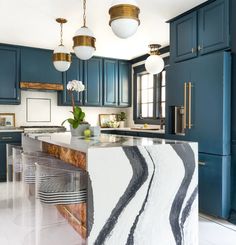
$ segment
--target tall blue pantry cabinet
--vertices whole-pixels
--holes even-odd
[[[230,13],[232,1],[228,0],[216,0],[214,1],[208,1],[189,11],[169,21],[170,23],[170,65],[167,71],[166,117],[166,137],[177,139],[195,141],[199,142],[199,206],[200,212],[224,218],[229,218],[230,212],[233,207],[232,202],[234,194],[231,189],[232,185],[231,180],[233,163],[234,155],[231,157],[231,85],[234,87],[231,77],[231,60],[233,55],[230,49],[231,45],[230,34]],[[173,131],[176,121],[176,117],[172,115],[174,106],[181,106],[185,109],[184,121],[186,125],[183,135],[177,134]]]

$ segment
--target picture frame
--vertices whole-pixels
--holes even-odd
[[[15,113],[0,113],[0,127],[15,127]]]
[[[101,128],[109,128],[108,122],[115,121],[117,121],[118,117],[118,115],[116,114],[99,114],[99,124]]]

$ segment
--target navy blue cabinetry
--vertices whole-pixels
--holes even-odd
[[[56,70],[54,66],[52,61],[52,57],[53,51],[49,50],[33,48],[23,47],[21,49],[21,81],[28,82],[54,83],[62,83],[62,73]]]
[[[106,106],[112,106],[110,107],[118,106],[118,61],[113,59],[104,59],[104,65],[103,70],[104,78],[104,87],[103,100],[104,98],[103,104]]]
[[[175,62],[192,58],[197,56],[196,48],[197,46],[197,27],[196,29],[197,21],[197,13],[193,12],[171,23],[170,28],[170,40],[171,44],[170,47],[170,51],[171,55]]]
[[[203,154],[199,154],[199,208],[200,212],[206,213],[215,216],[223,217],[224,218],[228,218],[231,205],[230,194],[230,173],[231,169],[230,164],[231,156],[222,156]]]
[[[19,64],[20,60],[20,53],[19,49],[13,46],[6,46],[2,45],[4,46],[0,46],[0,87],[1,85],[0,94],[0,104],[20,104],[19,79],[19,74],[20,68]]]
[[[103,62],[102,58],[96,57],[94,57],[84,62],[84,82],[86,90],[84,92],[84,105],[87,106],[101,106],[102,104],[102,80],[103,78],[102,73]]]
[[[171,60],[175,62],[183,61],[197,56],[206,54],[220,50],[226,49],[230,47],[229,20],[229,0],[217,0],[215,1],[210,1],[210,3],[206,3],[198,8],[189,13],[184,14],[170,21],[170,50]]]
[[[78,59],[75,55],[72,55],[72,62],[70,67],[69,70],[64,73],[63,74],[63,80],[64,90],[58,93],[58,105],[69,106],[71,106],[71,97],[68,92],[67,87],[67,83],[72,80],[78,80],[83,81],[83,65],[82,61]],[[82,105],[83,101],[83,93],[80,93],[74,92],[74,97],[76,105]]]
[[[10,143],[11,144],[20,144],[21,142],[21,133],[19,132],[0,132],[0,181],[6,181],[6,148],[6,144]]]
[[[129,62],[127,61],[119,61],[119,85],[119,103],[118,103],[120,107],[126,107],[130,106],[131,102],[131,66]]]

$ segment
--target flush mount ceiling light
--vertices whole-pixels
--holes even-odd
[[[116,0],[112,2],[112,6],[109,10],[110,18],[109,26],[110,25],[114,34],[123,39],[127,38],[131,36],[136,32],[138,27],[140,24],[139,15],[140,11],[135,0]]]
[[[63,24],[67,22],[67,20],[62,18],[58,18],[55,20],[59,23],[60,23],[61,28],[60,37],[60,45],[57,47],[55,49],[53,53],[53,62],[54,66],[58,71],[63,72],[67,71],[69,69],[71,62],[71,57],[70,53],[67,49],[63,44]]]
[[[160,54],[159,48],[162,46],[158,44],[151,44],[149,45],[150,51],[150,56],[146,59],[145,63],[145,67],[147,71],[151,74],[157,74],[161,72],[164,68],[164,62],[162,58],[162,57],[159,56]]]
[[[76,32],[74,37],[73,38],[74,44],[73,48],[76,55],[79,59],[86,60],[90,59],[92,57],[95,50],[95,42],[96,40],[93,33],[92,32],[86,25],[86,0],[83,0],[83,26],[79,29]]]

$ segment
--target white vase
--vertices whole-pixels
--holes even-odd
[[[90,124],[80,124],[75,130],[72,126],[71,124],[70,126],[71,136],[73,137],[84,136],[84,130],[89,128],[90,126]]]
[[[119,121],[119,128],[124,128],[125,126],[125,121]]]

